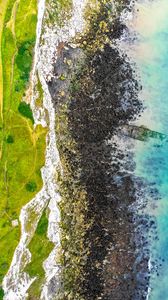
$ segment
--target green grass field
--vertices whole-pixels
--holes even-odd
[[[52,250],[54,246],[53,243],[48,240],[47,236],[48,222],[48,218],[45,211],[42,216],[39,222],[35,233],[34,236],[29,245],[29,249],[32,254],[32,260],[30,264],[26,267],[26,271],[30,274],[31,277],[35,277],[36,275],[36,279],[32,285],[29,290],[29,298],[27,299],[36,299],[38,300],[40,297],[41,287],[44,282],[45,274],[43,267],[43,263],[44,261]]]
[[[32,66],[33,52],[36,37],[37,11],[37,0],[0,0],[1,9],[0,14],[0,41],[1,45],[0,60],[0,75],[3,74],[0,84],[0,106],[1,110],[0,127],[0,223],[0,284],[10,265],[14,251],[19,241],[20,235],[20,226],[12,227],[12,220],[18,219],[22,207],[33,198],[36,193],[42,188],[42,182],[40,170],[44,164],[46,143],[45,142],[47,130],[39,126],[34,129],[32,112],[29,106],[21,102],[28,86],[30,71]],[[3,292],[0,290],[0,299],[2,299]]]

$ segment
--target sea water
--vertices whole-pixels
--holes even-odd
[[[136,35],[135,41],[128,45],[128,52],[132,59],[136,65],[140,82],[142,86],[142,90],[140,93],[140,97],[143,103],[144,111],[135,123],[138,125],[143,125],[152,130],[166,134],[168,137],[168,0],[140,0],[136,3],[132,20],[129,23],[130,31]],[[148,237],[150,253],[150,264],[151,274],[148,300],[168,300],[168,139],[161,141],[152,139],[144,142],[138,141],[135,142],[135,158],[136,166],[135,175],[141,177],[149,187],[151,186],[155,189],[156,197],[147,195],[147,204],[145,209],[141,213],[154,217],[157,225],[157,239],[155,234],[149,234]],[[154,271],[153,265],[157,264],[157,270]]]

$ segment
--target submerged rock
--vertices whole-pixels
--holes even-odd
[[[143,126],[127,125],[125,125],[120,128],[121,135],[122,134],[131,138],[136,139],[142,141],[148,141],[150,138],[155,139],[159,141],[167,140],[167,135],[164,134],[159,132],[153,131]]]

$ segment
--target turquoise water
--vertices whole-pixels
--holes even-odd
[[[134,21],[135,29],[138,35],[138,39],[133,46],[131,50],[139,71],[142,85],[142,93],[140,96],[143,101],[146,109],[136,124],[144,125],[153,130],[159,131],[168,135],[168,0],[154,0],[152,1],[139,1],[137,16]],[[158,269],[159,277],[155,271],[151,276],[150,286],[151,290],[149,296],[149,300],[168,300],[168,142],[159,142],[152,140],[148,142],[136,142],[135,160],[136,162],[136,174],[144,179],[150,184],[154,183],[159,195],[158,200],[148,196],[148,203],[147,207],[143,213],[147,213],[156,218],[158,240],[154,240],[154,235],[150,241],[150,249],[151,263],[157,259],[163,259],[162,265]]]

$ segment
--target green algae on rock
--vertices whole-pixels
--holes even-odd
[[[71,0],[61,0],[55,1],[51,0],[47,0],[46,3],[46,22],[49,26],[57,24],[58,26],[63,27],[63,26],[65,23],[71,16],[73,1]]]
[[[72,40],[72,44],[62,43],[57,54],[57,60],[54,66],[55,77],[48,82],[49,88],[56,111],[56,130],[58,147],[63,173],[59,173],[57,178],[62,199],[60,203],[61,217],[61,251],[60,260],[62,267],[62,288],[57,299],[122,299],[127,291],[128,298],[134,296],[137,292],[139,284],[136,280],[136,274],[132,271],[136,258],[134,254],[135,246],[133,235],[135,228],[132,220],[133,216],[128,210],[128,206],[135,201],[133,180],[129,174],[123,172],[122,160],[128,155],[126,151],[117,146],[115,133],[119,127],[135,119],[141,109],[142,105],[138,99],[138,85],[132,69],[126,56],[120,54],[116,47],[112,46],[126,28],[120,21],[119,17],[123,10],[129,7],[129,1],[88,1],[85,13],[86,26],[81,34],[77,34]],[[115,274],[114,279],[112,273],[106,273],[107,267],[104,262],[107,256]],[[123,182],[120,192],[114,179],[117,173]],[[127,88],[127,81],[129,81],[129,96],[125,99],[125,92]],[[115,263],[120,260],[125,260],[120,264]],[[122,105],[122,97],[125,101],[125,106]],[[123,257],[119,250],[123,249]],[[110,251],[114,246],[116,251]],[[111,139],[115,140],[110,144]]]
[[[85,219],[87,208],[86,194],[85,187],[82,187],[79,179],[80,175],[80,159],[75,142],[70,135],[68,129],[68,125],[66,115],[66,107],[64,104],[64,108],[59,110],[57,117],[57,127],[56,132],[57,134],[58,148],[61,155],[61,162],[63,169],[63,178],[60,173],[57,178],[59,189],[62,198],[59,205],[61,216],[61,221],[60,225],[61,231],[61,254],[59,259],[62,267],[62,277],[63,291],[59,294],[59,299],[64,299],[67,294],[68,299],[81,299],[80,290],[80,282],[82,278],[83,265],[86,263],[88,248],[84,244],[85,233],[90,224]]]

